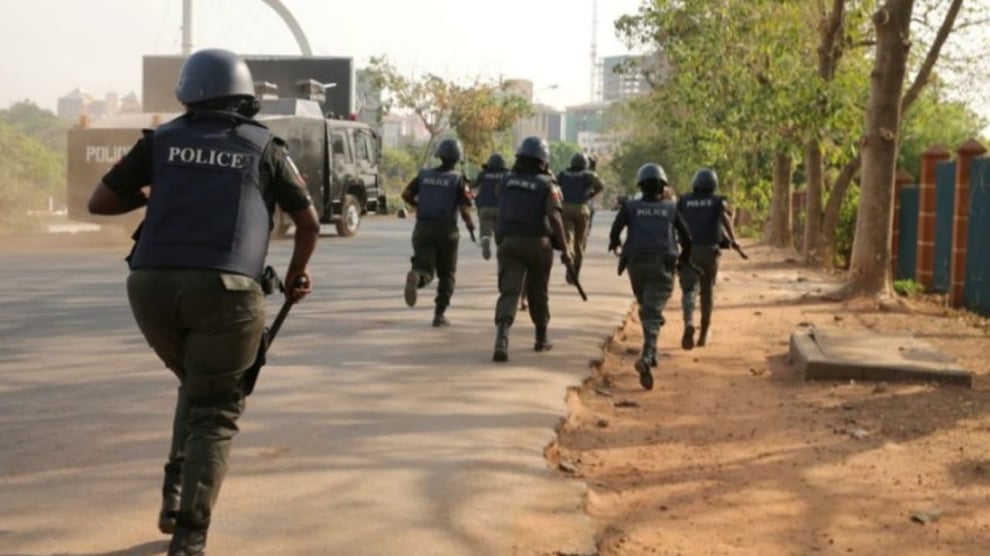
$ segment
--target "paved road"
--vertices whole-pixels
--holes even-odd
[[[211,555],[428,555],[593,554],[592,528],[581,510],[583,487],[548,470],[541,453],[565,411],[565,389],[580,382],[603,340],[621,320],[631,301],[627,280],[615,277],[613,260],[605,252],[608,213],[599,215],[584,276],[591,301],[583,304],[555,266],[551,294],[553,352],[542,354],[532,352],[532,325],[524,315],[513,329],[509,365],[490,362],[494,331],[495,269],[464,236],[457,286],[449,316],[455,326],[439,330],[430,327],[432,294],[421,292],[419,308],[406,308],[401,290],[408,264],[411,221],[383,218],[366,220],[357,238],[324,237],[313,265],[316,292],[292,311],[252,397],[234,445],[232,465],[210,533]],[[146,556],[164,552],[166,541],[155,529],[161,469],[167,449],[175,382],[138,335],[125,301],[122,248],[97,248],[68,252],[4,253],[0,279],[0,482],[0,555]],[[291,244],[276,241],[270,259],[284,270]],[[272,315],[279,300],[269,300]]]

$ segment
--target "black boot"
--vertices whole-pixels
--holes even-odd
[[[695,332],[695,327],[691,324],[686,324],[684,330],[681,343],[682,349],[686,350],[690,350],[694,348],[695,344],[694,336]]]
[[[547,333],[547,326],[537,327],[535,336],[534,351],[540,352],[552,350],[553,344],[548,338]]]
[[[181,481],[181,463],[170,462],[165,465],[165,475],[162,488],[162,502],[159,515],[158,526],[159,530],[164,534],[171,534],[175,532],[177,515],[180,505]]]
[[[642,387],[646,390],[652,390],[654,382],[651,370],[651,360],[645,357],[644,357],[637,360],[635,364],[635,368],[639,375],[639,381]]]
[[[508,346],[509,340],[508,336],[510,324],[506,323],[499,323],[497,326],[497,332],[495,342],[493,357],[493,361],[500,362],[504,362],[508,361]]]
[[[709,333],[710,323],[703,322],[701,326],[697,344],[699,347],[703,347],[707,344]]]
[[[175,532],[176,526],[176,518],[180,505],[180,492],[176,489],[170,491],[167,487],[163,489],[162,503],[159,515],[158,524],[159,530],[164,534],[171,534]]]
[[[180,526],[176,529],[168,548],[167,556],[204,556],[207,533],[207,529],[194,529]]]
[[[449,326],[449,322],[444,315],[446,307],[436,307],[434,318],[432,324],[433,327],[445,327]]]

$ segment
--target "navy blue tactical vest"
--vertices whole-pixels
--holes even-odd
[[[571,204],[583,204],[587,202],[587,195],[589,190],[592,186],[590,175],[585,171],[574,171],[566,170],[559,173],[559,180],[563,195],[563,202]]]
[[[422,221],[456,223],[457,208],[462,185],[461,174],[455,170],[445,171],[439,171],[431,169],[422,169],[417,177],[419,185],[417,207],[417,220]]]
[[[674,223],[677,207],[672,201],[665,200],[650,202],[640,200],[627,201],[623,206],[627,213],[628,223],[627,238],[623,248],[623,255],[633,257],[640,255],[677,255],[674,233]]]
[[[692,244],[699,245],[717,245],[720,241],[722,235],[721,224],[721,215],[723,211],[724,197],[705,193],[692,192],[684,195],[678,200],[677,207],[686,221],[691,234]]]
[[[260,190],[260,165],[262,154],[272,136],[268,129],[248,119],[231,114],[200,113],[195,115],[186,114],[159,127],[153,134],[151,193],[143,226],[130,263],[132,269],[160,269],[165,268],[210,269],[257,277],[261,275],[268,247],[270,227],[270,213]]]
[[[503,236],[544,237],[550,236],[546,212],[546,203],[551,185],[551,177],[543,174],[535,175],[527,175],[510,172],[503,181],[499,197],[499,212],[497,226],[498,233]]]
[[[498,200],[496,194],[496,186],[501,183],[503,179],[508,173],[504,171],[500,172],[482,171],[477,175],[478,191],[475,201],[476,206],[480,208],[489,207],[498,207]]]

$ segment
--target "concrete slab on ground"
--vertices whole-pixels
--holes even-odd
[[[889,336],[868,334],[816,327],[803,327],[792,333],[790,343],[790,357],[805,380],[915,381],[935,382],[959,385],[972,387],[972,374],[938,351],[929,343],[910,336]]]

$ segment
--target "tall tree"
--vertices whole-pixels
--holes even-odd
[[[862,183],[851,262],[851,280],[844,290],[844,294],[873,296],[889,294],[891,287],[891,247],[894,179],[901,115],[918,97],[926,84],[947,38],[952,30],[963,0],[952,0],[937,34],[912,85],[902,94],[909,57],[912,16],[915,0],[887,0],[873,16],[877,39],[866,128],[862,144]]]
[[[429,138],[419,158],[421,164],[428,161],[438,138],[453,131],[462,142],[468,158],[478,160],[487,155],[503,142],[500,136],[509,130],[521,117],[530,113],[531,109],[529,102],[519,96],[506,93],[502,81],[480,78],[467,85],[460,85],[431,73],[419,78],[407,77],[399,72],[386,57],[373,57],[365,71],[372,84],[387,93],[382,109],[386,112],[395,107],[411,111],[423,123]]]

